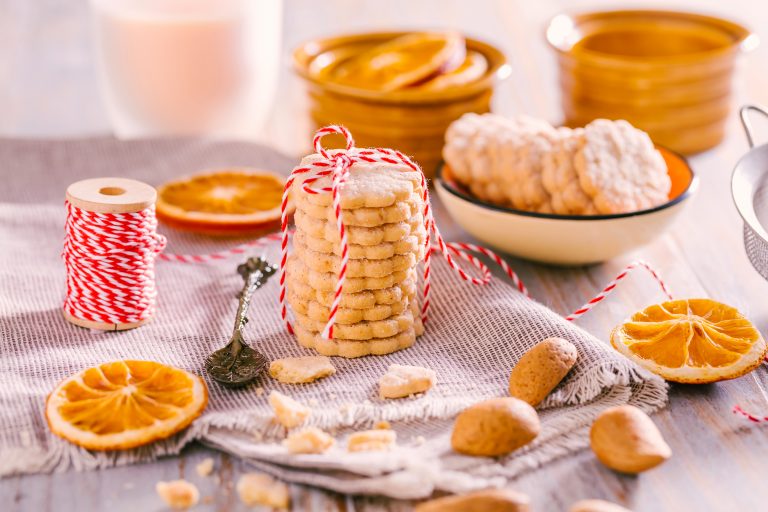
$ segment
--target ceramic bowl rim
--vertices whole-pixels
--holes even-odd
[[[550,48],[554,49],[558,54],[566,56],[592,58],[608,62],[623,63],[634,65],[641,64],[677,64],[690,62],[699,59],[709,59],[730,53],[736,50],[749,51],[759,44],[759,37],[747,27],[731,19],[713,15],[690,11],[682,10],[648,9],[601,9],[596,10],[572,11],[561,12],[553,16],[545,23],[544,38]],[[673,19],[685,18],[695,23],[713,25],[723,31],[727,31],[734,36],[733,42],[713,49],[670,56],[644,57],[623,56],[592,50],[581,49],[578,53],[574,54],[571,48],[566,48],[550,36],[550,29],[556,20],[564,18],[570,19],[575,30],[585,21],[602,16],[622,16],[644,16],[655,15]]]
[[[439,163],[434,179],[439,186],[454,196],[481,208],[511,215],[550,220],[589,221],[609,220],[636,217],[652,214],[675,206],[695,194],[699,184],[699,179],[686,158],[678,153],[664,147],[658,146],[681,160],[684,164],[691,178],[686,188],[676,197],[656,207],[630,212],[614,214],[586,215],[575,215],[555,214],[526,211],[493,204],[479,199],[457,188],[455,184],[444,177],[445,161]]]

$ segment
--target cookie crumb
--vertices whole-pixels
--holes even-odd
[[[290,453],[297,454],[318,454],[323,453],[329,449],[336,441],[327,433],[315,427],[309,427],[298,432],[291,434],[283,441],[283,445],[287,448]]]
[[[396,439],[396,432],[384,429],[371,430],[356,432],[350,435],[348,439],[348,452],[374,451],[384,451],[388,450],[394,446]]]
[[[214,467],[214,459],[209,457],[204,459],[196,465],[196,471],[199,477],[205,477],[210,476],[213,471]]]
[[[419,398],[434,385],[436,379],[436,375],[435,371],[427,368],[417,366],[393,364],[389,366],[388,370],[379,380],[379,395],[381,399],[410,397]]]
[[[265,391],[263,387],[258,387],[254,390],[258,398],[259,397],[263,395]]]
[[[273,390],[269,396],[269,402],[274,411],[276,420],[282,425],[287,428],[293,428],[303,423],[310,414],[310,409],[288,396]]]
[[[374,426],[374,429],[381,430],[386,430],[391,429],[391,424],[387,421],[385,420],[377,422]]]
[[[185,480],[181,479],[167,482],[161,481],[156,483],[155,489],[160,498],[170,507],[177,510],[186,509],[195,505],[199,502],[200,496],[198,489],[195,485]]]
[[[271,377],[283,383],[293,384],[308,383],[335,374],[336,370],[332,363],[330,358],[325,356],[305,356],[303,357],[298,357],[279,359],[271,362],[269,368],[269,373]]]
[[[246,473],[239,478],[236,488],[241,502],[248,506],[262,505],[263,506],[281,509],[288,509],[290,502],[289,490],[285,483],[275,480],[271,476],[264,473]]]

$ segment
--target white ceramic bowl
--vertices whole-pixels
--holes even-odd
[[[539,262],[558,265],[583,265],[605,261],[648,243],[664,232],[690,201],[698,187],[698,179],[683,157],[663,148],[659,148],[667,164],[672,183],[669,202],[654,208],[625,214],[589,216],[579,216],[544,214],[517,210],[484,202],[474,197],[451,178],[450,169],[444,166],[439,170],[435,182],[435,187],[441,200],[455,221],[469,233],[483,243],[514,256]]]

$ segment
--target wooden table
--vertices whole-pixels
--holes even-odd
[[[704,386],[672,386],[669,407],[653,417],[675,453],[665,465],[638,477],[619,476],[599,464],[588,450],[560,460],[513,481],[511,486],[532,496],[535,511],[565,510],[577,499],[598,497],[621,503],[637,511],[766,510],[760,487],[768,468],[768,426],[753,425],[730,411],[736,403],[756,413],[768,413],[768,372],[764,368],[736,381]],[[670,232],[648,247],[596,267],[561,269],[510,260],[535,297],[563,315],[576,308],[634,258],[648,260],[661,272],[677,297],[709,296],[740,308],[768,334],[768,285],[752,270],[743,250],[741,224],[730,199],[729,178],[734,163],[748,148],[733,116],[727,140],[718,148],[690,159],[701,180],[700,193]],[[12,136],[74,136],[106,131],[110,128],[99,100],[89,41],[86,0],[0,0],[0,134]],[[322,34],[396,26],[455,26],[503,46],[513,64],[513,77],[499,88],[494,107],[503,114],[526,113],[558,121],[553,59],[541,40],[543,21],[564,8],[566,0],[529,2],[502,0],[400,0],[355,2],[336,1],[287,0],[284,53],[303,39]],[[179,456],[149,464],[93,472],[13,477],[0,481],[0,509],[11,511],[162,510],[162,506],[153,489],[156,481],[186,477],[198,484],[206,500],[195,510],[242,510],[232,487],[240,473],[247,470],[237,459],[194,445]],[[296,156],[306,150],[308,130],[301,87],[286,65],[281,74],[282,86],[265,141]],[[615,322],[662,297],[652,280],[639,271],[580,324],[603,340]],[[300,486],[291,487],[294,510],[409,510],[410,504],[374,498],[339,496]],[[766,46],[747,58],[740,72],[739,101],[768,102],[768,79],[763,71],[768,59]],[[755,28],[768,27],[768,9],[759,3],[745,0],[690,2],[682,2],[710,12],[736,13]],[[216,460],[216,478],[202,479],[195,474],[194,465],[209,455]],[[442,229],[455,239],[467,239],[443,213],[439,219]]]

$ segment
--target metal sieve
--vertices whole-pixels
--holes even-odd
[[[740,117],[751,150],[737,162],[732,175],[732,193],[735,204],[744,222],[744,242],[746,253],[753,266],[764,278],[768,281],[768,232],[766,228],[768,224],[768,144],[755,146],[752,128],[749,118],[749,112],[754,111],[768,117],[768,111],[763,107],[752,105],[745,105],[740,110]]]

